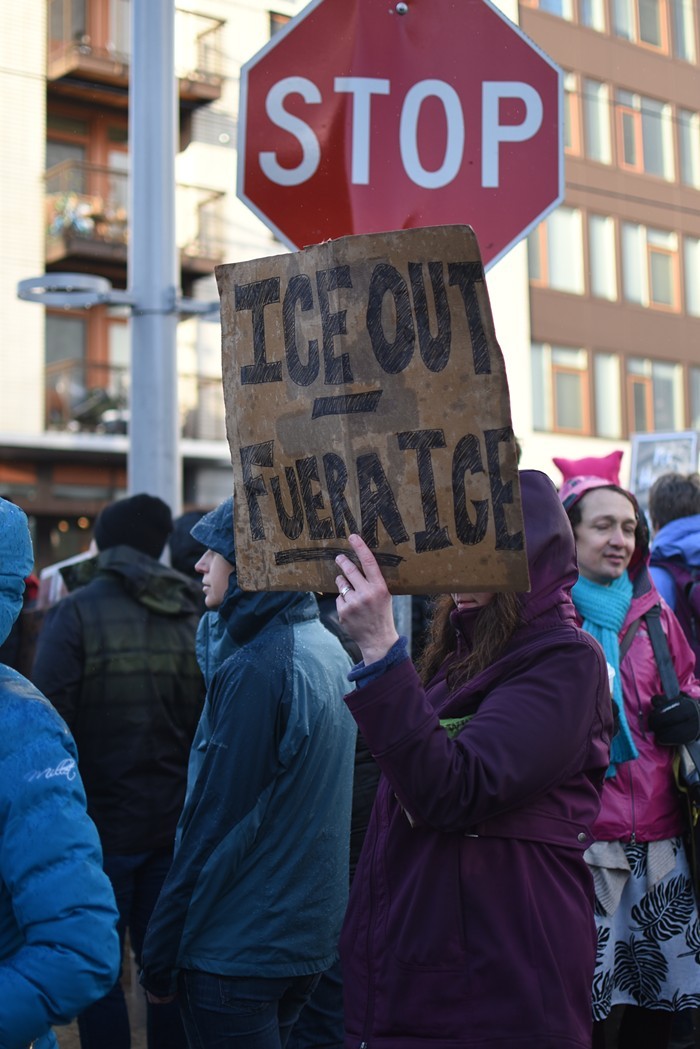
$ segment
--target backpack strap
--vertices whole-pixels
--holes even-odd
[[[677,676],[670,653],[667,639],[660,622],[661,616],[661,604],[654,604],[644,615],[660,678],[663,691],[667,698],[672,699],[678,696],[680,690]]]
[[[641,617],[639,617],[629,626],[619,646],[619,664],[621,665],[641,624]]]

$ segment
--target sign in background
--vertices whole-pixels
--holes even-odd
[[[694,431],[680,432],[631,434],[631,447],[630,486],[644,512],[648,512],[649,492],[655,480],[664,473],[677,473],[686,474],[698,471],[698,433]]]
[[[469,227],[442,227],[338,239],[295,253],[216,267],[221,300],[224,392],[235,489],[234,511],[238,580],[245,589],[335,590],[335,554],[348,551],[347,535],[359,531],[377,557],[392,594],[529,589],[516,458],[504,361],[496,339],[478,244]]]
[[[283,242],[293,249],[348,235],[444,224],[469,224],[475,229],[487,270],[564,198],[562,73],[552,60],[488,0],[411,0],[406,4],[368,0],[313,0],[242,67],[238,143],[238,195]]]

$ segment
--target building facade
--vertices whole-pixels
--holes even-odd
[[[630,434],[700,429],[700,122],[699,9],[696,0],[520,0],[520,27],[563,68],[565,79],[566,200],[528,239],[531,345],[532,433],[538,448],[541,435],[557,435],[558,454],[576,454],[572,449],[585,446],[587,455],[613,447],[628,448]]]
[[[523,449],[522,465],[543,469],[559,480],[552,456],[604,455],[616,447],[628,451],[633,432],[700,430],[700,20],[693,0],[503,0],[498,4],[565,72],[566,200],[530,236],[490,271],[488,281],[497,332],[508,366],[514,427]],[[128,210],[129,0],[25,0],[6,12],[0,40],[4,159],[0,180],[5,253],[0,288],[6,334],[0,346],[0,493],[20,503],[32,517],[40,567],[85,549],[95,515],[105,503],[125,493],[129,413],[129,311],[125,306],[96,306],[88,310],[43,307],[17,299],[17,282],[54,270],[107,277],[116,289],[127,288]],[[179,116],[179,147],[175,160],[177,249],[182,296],[216,301],[214,266],[285,250],[235,195],[239,69],[304,3],[298,0],[192,0],[175,13],[175,60]],[[197,316],[182,316],[177,334],[178,390],[184,505],[208,508],[230,491],[231,473],[221,385],[220,326]]]

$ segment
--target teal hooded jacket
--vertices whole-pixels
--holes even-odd
[[[233,976],[278,978],[322,972],[333,963],[347,898],[351,799],[356,729],[343,702],[350,662],[339,641],[321,625],[316,598],[308,593],[242,591],[236,579],[231,503],[230,499],[195,524],[193,536],[235,566],[221,607],[203,619],[199,637],[200,664],[209,688],[191,752],[186,799],[178,828],[174,861],[151,920],[144,947],[142,984],[160,996],[175,992],[179,969],[191,969]]]

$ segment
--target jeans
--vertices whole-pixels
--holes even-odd
[[[287,1043],[287,1049],[343,1049],[344,1037],[343,989],[339,959],[331,968],[322,974],[318,984],[311,997],[304,1007]]]
[[[304,1005],[318,982],[320,974],[285,978],[227,977],[194,970],[182,970],[179,977],[178,996],[189,1049],[283,1049]]]
[[[139,963],[147,925],[172,861],[172,853],[159,851],[128,855],[104,855],[103,867],[112,884],[119,914],[117,929],[123,959],[125,934],[128,927],[131,945]],[[131,1043],[130,1026],[126,1001],[120,980],[117,981],[108,994],[87,1008],[78,1018],[81,1049],[130,1049]],[[177,1002],[166,1005],[147,1005],[147,1049],[186,1049],[187,1045]]]

